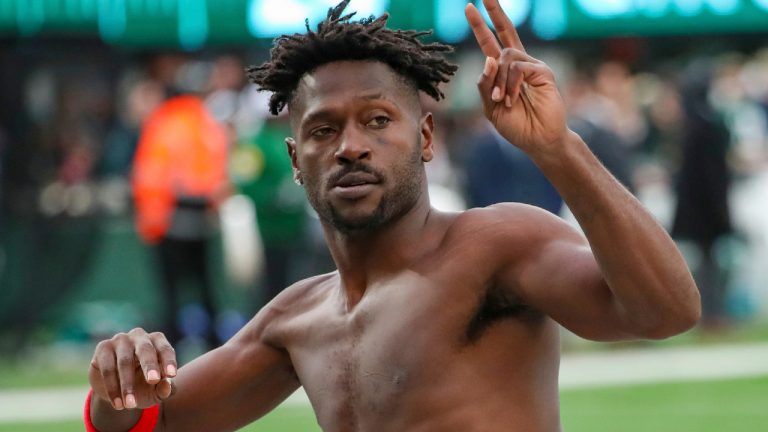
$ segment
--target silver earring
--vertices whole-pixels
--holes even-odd
[[[302,186],[303,184],[303,179],[302,179],[300,174],[298,173],[296,173],[294,177],[294,181],[298,186]]]

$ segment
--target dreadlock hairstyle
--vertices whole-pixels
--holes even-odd
[[[378,18],[371,17],[356,21],[350,21],[356,12],[342,15],[350,0],[344,0],[336,6],[329,9],[326,19],[319,24],[316,31],[312,31],[306,19],[307,34],[283,35],[277,38],[270,54],[271,59],[260,66],[249,66],[246,70],[251,81],[259,86],[259,91],[269,91],[273,93],[269,103],[270,112],[275,116],[290,102],[301,78],[322,65],[336,61],[351,60],[376,60],[385,63],[406,80],[438,101],[446,96],[437,88],[441,82],[448,82],[458,67],[446,61],[442,54],[453,50],[450,46],[438,43],[425,44],[419,40],[423,36],[430,35],[432,31],[395,30],[384,28],[389,15],[385,14]]]

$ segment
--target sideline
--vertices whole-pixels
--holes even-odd
[[[566,354],[561,360],[560,377],[560,390],[617,386],[650,383],[727,379],[768,375],[768,343],[756,344],[720,345],[699,347],[640,349],[627,349],[606,352]],[[61,387],[56,388],[0,390],[0,423],[42,422],[51,421],[76,420],[82,416],[83,408],[87,387]],[[310,406],[305,393],[300,389],[284,402],[283,406]]]

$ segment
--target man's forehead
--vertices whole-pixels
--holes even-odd
[[[349,91],[361,92],[378,91],[385,94],[399,90],[397,84],[404,80],[385,63],[374,61],[339,61],[323,65],[311,72],[304,75],[299,82],[296,90],[304,96],[312,96],[332,92]]]
[[[289,110],[293,119],[297,113],[305,113],[311,106],[331,104],[338,99],[354,98],[359,99],[385,99],[395,102],[402,100],[404,106],[412,97],[418,102],[418,91],[407,84],[405,79],[384,63],[370,60],[346,60],[326,64],[303,76],[300,81],[289,105]]]

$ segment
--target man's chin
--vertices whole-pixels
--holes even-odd
[[[365,214],[342,214],[334,212],[331,218],[330,222],[338,231],[348,233],[362,233],[374,230],[383,225],[383,219],[381,213],[377,211],[373,211]]]

